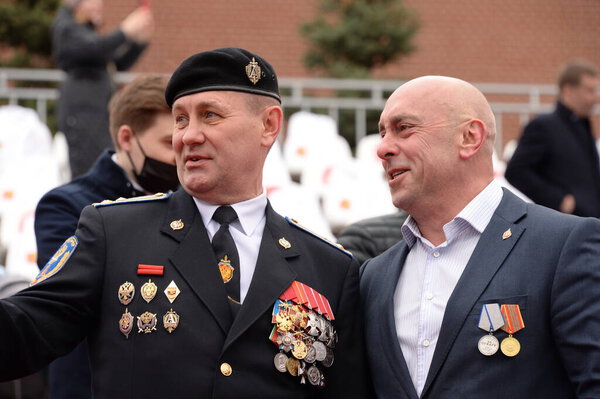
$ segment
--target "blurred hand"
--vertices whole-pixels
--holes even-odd
[[[145,43],[149,42],[154,31],[154,22],[153,15],[149,7],[145,6],[140,6],[127,16],[121,23],[120,27],[128,39],[141,43]]]
[[[572,214],[573,213],[575,209],[576,203],[574,196],[570,194],[567,194],[563,199],[560,206],[560,211],[564,213]]]

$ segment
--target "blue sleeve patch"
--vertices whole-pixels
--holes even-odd
[[[344,249],[342,245],[331,241],[330,240],[315,233],[305,227],[301,225],[295,220],[286,216],[285,218],[288,223],[293,226],[321,240],[336,249],[342,252],[351,257],[353,257],[352,253]]]
[[[67,239],[47,263],[36,277],[30,284],[30,287],[58,273],[63,267],[74,252],[78,244],[78,240],[76,236],[72,236]]]

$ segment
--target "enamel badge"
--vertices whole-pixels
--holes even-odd
[[[233,278],[234,268],[231,264],[231,262],[228,258],[226,254],[225,257],[220,260],[218,266],[222,279],[224,283],[228,283]]]
[[[126,339],[132,330],[134,323],[134,318],[132,314],[126,308],[125,311],[121,317],[119,321],[119,330],[125,335]]]
[[[170,333],[172,333],[178,326],[180,318],[178,314],[172,309],[170,309],[163,317],[163,324],[165,329]]]
[[[156,326],[157,322],[156,314],[153,314],[149,312],[144,312],[141,316],[137,316],[138,322],[137,320],[138,333],[142,333],[142,332],[147,334],[152,332],[156,330]]]
[[[149,303],[155,296],[157,292],[158,289],[156,285],[149,279],[147,283],[144,284],[141,288],[141,295],[144,300]]]
[[[130,304],[135,294],[135,290],[134,285],[130,282],[126,281],[126,282],[122,284],[119,288],[118,293],[118,298],[120,303],[126,306]]]
[[[174,301],[180,293],[180,291],[174,281],[171,281],[171,282],[164,291],[165,294],[170,303],[173,303]]]

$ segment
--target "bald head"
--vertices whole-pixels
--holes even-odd
[[[407,82],[394,91],[386,103],[380,119],[379,128],[382,139],[377,151],[388,177],[393,201],[396,206],[407,211],[419,221],[437,217],[432,210],[437,210],[439,221],[448,221],[493,180],[492,156],[495,133],[495,119],[488,102],[482,93],[472,85],[459,79],[439,76],[425,76]]]

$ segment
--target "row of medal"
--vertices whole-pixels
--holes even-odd
[[[121,284],[118,290],[118,298],[120,303],[126,306],[125,311],[122,315],[119,321],[119,330],[127,338],[133,329],[135,320],[134,316],[129,312],[127,306],[132,302],[135,295],[135,285],[127,280],[125,283]],[[157,314],[147,311],[136,317],[137,321],[138,333],[143,333],[148,334],[155,330],[158,323]],[[163,326],[170,334],[179,326],[180,317],[172,308],[163,315]],[[150,278],[140,289],[140,293],[143,299],[149,304],[154,298],[159,290],[156,285]],[[171,304],[174,302],[180,291],[173,280],[163,292]]]
[[[334,361],[333,349],[337,342],[337,334],[331,322],[316,312],[309,309],[304,305],[278,299],[275,303],[272,316],[273,329],[269,338],[279,347],[280,352],[275,355],[274,362],[275,367],[278,371],[300,377],[300,383],[305,384],[307,380],[312,385],[319,387],[325,387],[325,377],[322,371],[318,366],[331,367]]]
[[[481,353],[486,356],[492,356],[500,349],[503,354],[509,357],[514,357],[520,352],[521,346],[518,340],[512,335],[525,327],[520,310],[519,305],[510,305],[504,304],[492,303],[483,305],[479,321],[478,327],[489,333],[478,340],[478,348]],[[498,340],[493,334],[499,328],[509,334],[500,344]]]

